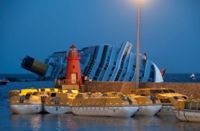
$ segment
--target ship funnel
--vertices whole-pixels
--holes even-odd
[[[48,66],[49,65],[45,64],[44,63],[34,59],[35,58],[29,57],[31,56],[26,56],[22,61],[21,66],[25,69],[32,72],[37,74],[41,76],[45,76],[46,72],[47,72]]]

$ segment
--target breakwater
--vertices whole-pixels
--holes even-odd
[[[85,85],[80,89],[84,92],[88,91],[91,92],[104,92],[113,91],[127,93],[134,92],[135,88],[135,83],[133,82],[98,82],[92,81],[94,82],[85,82]],[[190,97],[191,98],[196,98],[200,99],[200,83],[171,83],[166,82],[162,83],[140,83],[140,87],[143,88],[153,87],[156,88],[167,88],[174,89],[176,92],[184,94]]]

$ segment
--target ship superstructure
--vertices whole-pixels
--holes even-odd
[[[132,52],[132,44],[129,42],[123,42],[119,49],[110,45],[99,45],[86,47],[79,50],[81,71],[83,75],[94,81],[135,81],[135,53]],[[59,52],[55,52],[47,58],[43,64],[37,61],[30,57],[25,57],[22,63],[22,67],[35,73],[46,78],[50,79],[61,78],[65,76],[66,68],[66,51]],[[141,53],[140,58],[140,82],[163,82],[163,79],[159,69],[155,63],[145,57]],[[36,64],[40,63],[40,65]]]

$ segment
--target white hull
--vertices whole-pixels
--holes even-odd
[[[200,122],[200,111],[196,111],[182,110],[176,110],[176,118],[182,121],[187,121],[196,122]]]
[[[158,115],[174,115],[174,113],[173,106],[162,106],[161,110],[156,114]]]
[[[143,106],[139,106],[139,109],[137,113],[135,114],[138,115],[153,116],[161,110],[162,106],[163,105],[145,105]]]
[[[72,107],[72,110],[73,114],[77,115],[94,116],[104,116],[121,117],[130,117],[136,113],[138,109],[138,107],[136,106],[129,106],[127,107]]]
[[[25,105],[19,104],[20,105],[17,104],[15,105],[10,105],[10,108],[12,113],[21,114],[31,114],[40,113],[42,110],[42,105],[41,104],[37,105],[36,104],[30,105],[29,104]]]
[[[71,113],[72,112],[71,107],[67,106],[46,106],[45,104],[44,109],[45,111],[51,114],[60,114]]]

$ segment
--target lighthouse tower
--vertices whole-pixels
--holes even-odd
[[[66,75],[66,85],[68,85],[72,87],[80,87],[78,86],[82,85],[81,71],[80,66],[80,58],[79,54],[75,45],[72,45],[70,48],[69,53],[68,51],[68,55],[66,59],[67,59],[66,62],[67,60]]]

